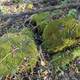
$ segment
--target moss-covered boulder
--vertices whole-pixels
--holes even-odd
[[[75,45],[77,42],[76,38],[80,37],[80,22],[71,17],[64,17],[66,18],[58,19],[49,23],[45,28],[42,36],[43,38],[43,45],[42,43],[43,48],[47,50],[48,51],[56,52],[59,51],[63,50],[63,49],[72,45]]]
[[[37,48],[35,44],[34,39],[32,35],[32,32],[27,29],[23,29],[21,32],[17,33],[9,33],[5,34],[1,37],[0,38],[0,76],[3,75],[10,74],[11,73],[15,73],[18,69],[18,68],[21,64],[24,58],[29,58],[29,60],[27,64],[30,65],[26,67],[26,69],[33,68],[35,65],[38,58],[38,53]]]

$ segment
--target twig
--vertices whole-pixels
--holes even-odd
[[[44,61],[45,60],[42,52],[41,46],[39,46],[39,51],[40,55],[39,53],[41,59]]]
[[[42,8],[37,10],[24,12],[20,13],[12,14],[4,15],[0,15],[0,18],[4,19],[5,18],[18,18],[22,16],[31,15],[37,13],[48,11],[52,11],[58,9],[71,8],[75,8],[79,6],[80,6],[80,3],[68,3],[70,4],[62,5],[50,6],[51,7]]]

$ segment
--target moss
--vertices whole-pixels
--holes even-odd
[[[38,28],[42,33],[44,29],[49,22],[49,18],[48,20],[49,16],[49,12],[41,12],[43,13],[34,14],[32,17],[32,21],[35,21],[37,24]]]
[[[0,39],[0,76],[3,75],[5,75],[11,73],[15,73],[18,69],[18,68],[21,64],[21,63],[25,57],[30,57],[28,64],[29,66],[28,65],[26,69],[29,69],[34,67],[38,58],[38,53],[37,48],[35,44],[34,40],[32,36],[29,37],[29,32],[31,36],[31,32],[26,29],[24,30],[20,31],[22,32],[16,33],[8,33],[3,35]],[[25,30],[26,34],[24,32]]]
[[[57,52],[62,50],[67,47],[68,47],[77,43],[76,38],[79,37],[80,37],[80,22],[71,17],[64,17],[66,18],[58,19],[49,23],[44,30],[42,37],[43,37],[43,41],[42,46],[48,51]]]
[[[12,0],[14,4],[15,3],[23,3],[23,0]]]
[[[65,66],[74,60],[75,60],[76,57],[80,57],[80,47],[78,47],[70,51],[60,52],[52,57],[52,58],[51,62],[56,69],[59,68],[64,68],[62,69],[67,68]]]

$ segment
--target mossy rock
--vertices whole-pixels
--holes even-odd
[[[49,12],[40,12],[42,13],[34,14],[32,17],[32,21],[35,21],[37,24],[38,28],[42,33],[44,29],[49,22],[49,18],[48,20],[49,16]]]
[[[74,45],[77,43],[76,38],[80,37],[80,22],[71,17],[64,17],[66,18],[58,19],[49,23],[45,28],[42,36],[43,38],[43,43],[42,44],[43,48],[47,50],[48,51],[57,52],[62,50],[67,47]]]
[[[59,69],[60,68],[64,69],[68,67],[66,65],[68,64],[69,66],[69,63],[75,60],[75,58],[79,57],[80,59],[80,47],[78,47],[70,51],[68,50],[64,52],[60,52],[52,57],[52,58],[51,62],[53,66],[57,69],[58,68]]]
[[[26,70],[34,67],[37,61],[38,57],[38,53],[36,45],[34,41],[34,38],[31,36],[30,36],[32,32],[28,31],[30,30],[25,29],[20,32],[18,33],[9,33],[5,34],[1,37],[0,38],[0,76],[3,75],[15,73],[18,69],[18,68],[21,64],[21,63],[25,57],[28,58],[26,57],[30,57],[29,61],[28,62],[29,67],[28,65],[26,69]]]

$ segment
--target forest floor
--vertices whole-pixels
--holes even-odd
[[[61,69],[60,71],[56,72],[54,71],[52,66],[49,62],[50,56],[52,55],[48,55],[47,52],[46,52],[42,49],[41,44],[42,42],[40,33],[38,31],[37,26],[34,30],[33,27],[34,26],[31,22],[30,24],[30,20],[31,16],[29,15],[25,15],[28,17],[23,18],[25,17],[21,17],[21,19],[19,16],[19,20],[13,21],[11,21],[10,23],[12,22],[12,24],[9,24],[5,25],[6,23],[4,22],[9,22],[9,18],[6,20],[1,20],[0,25],[1,26],[3,25],[4,27],[0,30],[0,34],[1,36],[8,31],[6,29],[5,27],[7,27],[7,29],[10,28],[6,26],[15,25],[16,27],[16,29],[20,29],[21,28],[17,26],[26,25],[28,25],[32,27],[28,27],[32,29],[35,35],[35,41],[40,52],[44,54],[41,54],[41,58],[43,59],[39,59],[39,60],[36,65],[33,71],[34,72],[26,72],[16,73],[16,74],[12,76],[8,75],[6,78],[6,80],[18,80],[15,78],[20,77],[21,79],[22,80],[80,80],[80,72],[79,72],[80,70],[78,70],[77,66],[80,65],[80,59],[78,58],[77,57],[74,61],[67,65],[69,67],[65,70]],[[49,3],[45,5],[43,2],[43,4],[41,3],[37,3],[39,2],[33,3],[34,2],[30,3],[26,4],[27,3],[19,4],[15,4],[11,2],[6,2],[2,4],[1,5],[1,14],[4,13],[4,15],[9,14],[14,14],[28,11],[32,11],[36,10],[41,9],[48,5],[49,6],[53,5]],[[54,17],[54,19],[56,18],[63,17],[61,16],[65,15],[66,12],[64,12],[65,10],[60,13],[62,13],[64,14]],[[1,80],[4,80],[4,76],[3,79]],[[56,3],[55,4],[56,6]]]

